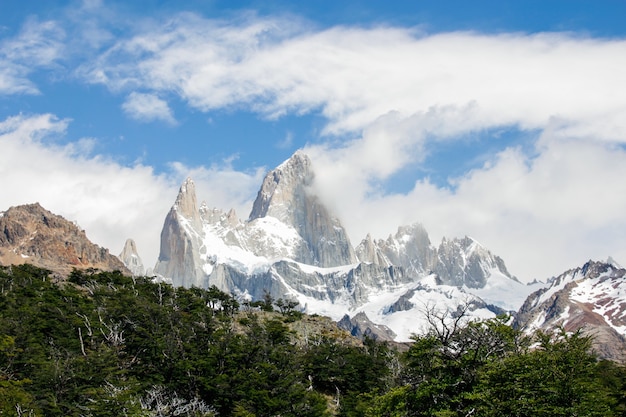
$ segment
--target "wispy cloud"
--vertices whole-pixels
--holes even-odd
[[[609,120],[612,130],[624,131],[626,122],[607,115],[621,112],[626,104],[626,96],[614,93],[626,87],[621,71],[626,63],[626,41],[582,38],[565,34],[519,34],[485,35],[474,33],[449,33],[425,35],[403,28],[381,28],[367,29],[343,27],[314,32],[294,33],[289,22],[259,18],[232,23],[203,19],[194,15],[180,15],[167,22],[128,39],[120,40],[85,71],[100,77],[90,78],[114,88],[129,86],[176,93],[191,106],[203,110],[244,105],[268,117],[276,117],[287,112],[321,111],[328,121],[326,133],[360,132],[380,117],[394,111],[405,117],[457,112],[460,117],[468,116],[462,110],[472,105],[471,119],[454,119],[463,123],[460,127],[435,121],[430,125],[431,133],[437,135],[498,125],[517,125],[523,128],[543,128],[556,118],[561,121],[560,129],[593,127]],[[612,134],[605,139],[616,139]]]
[[[287,131],[283,139],[277,143],[276,142],[276,147],[280,149],[288,149],[292,147],[293,145],[294,139],[294,135],[292,131]]]
[[[159,120],[171,125],[175,125],[176,123],[173,113],[167,102],[154,94],[149,94],[133,92],[127,97],[125,102],[122,104],[122,108],[127,115],[133,119],[145,122],[157,121]]]
[[[63,54],[65,33],[57,23],[52,21],[46,21],[42,22],[34,18],[27,21],[18,35],[0,40],[0,95],[21,94],[38,94],[40,89],[28,78],[37,68],[49,68],[57,64]]]
[[[413,189],[405,194],[390,194],[375,190],[367,183],[366,176],[354,171],[359,156],[348,151],[340,153],[308,149],[315,158],[318,191],[339,215],[357,243],[367,233],[384,238],[399,225],[418,221],[427,226],[434,244],[444,237],[471,235],[505,259],[511,271],[524,279],[543,279],[591,259],[606,259],[610,254],[619,259],[626,259],[622,236],[626,228],[626,220],[623,215],[626,205],[626,183],[622,180],[626,174],[626,153],[622,147],[607,143],[576,140],[548,141],[532,156],[515,147],[505,149],[479,168],[451,180],[453,187],[438,187],[426,179],[417,181]]]

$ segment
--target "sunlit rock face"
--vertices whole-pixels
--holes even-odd
[[[486,284],[489,277],[496,272],[509,278],[514,279],[509,273],[503,260],[493,254],[478,242],[469,237],[449,239],[444,238],[437,248],[431,244],[427,230],[420,224],[399,227],[395,235],[391,235],[385,240],[373,241],[369,235],[356,247],[357,258],[362,262],[369,262],[381,265],[392,265],[404,268],[405,272],[410,275],[419,276],[435,273],[442,284],[460,287],[477,288],[483,288]]]
[[[131,273],[135,276],[142,276],[146,273],[145,268],[141,259],[139,255],[135,241],[132,239],[127,239],[123,249],[119,256],[118,256]]]
[[[174,285],[189,287],[193,286],[204,287],[204,280],[203,263],[200,256],[203,244],[202,233],[202,223],[196,199],[195,185],[191,179],[187,179],[180,188],[175,203],[168,213],[165,220],[161,235],[160,255],[154,270],[156,274],[169,278]]]
[[[493,271],[497,271],[502,274],[510,278],[514,278],[509,273],[503,261],[500,257],[494,255],[472,238],[466,236],[465,238],[448,240],[443,239],[437,251],[437,262],[434,268],[434,272],[438,275],[442,283],[455,286],[466,286],[470,288],[481,288],[485,286]]]

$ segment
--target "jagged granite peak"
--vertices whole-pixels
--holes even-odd
[[[140,276],[144,275],[146,271],[138,252],[135,241],[129,238],[126,241],[123,249],[119,256],[118,256],[134,276]]]
[[[528,297],[516,315],[512,326],[530,334],[537,330],[551,332],[562,328],[566,331],[571,332],[581,329],[586,334],[593,336],[593,348],[600,357],[623,362],[626,345],[626,270],[605,262],[589,261],[581,267],[577,267],[549,280],[549,287],[536,291]]]
[[[368,233],[365,239],[363,239],[359,245],[355,248],[355,252],[359,261],[367,263],[371,263],[384,266],[389,266],[392,264],[389,260],[385,255],[382,250],[380,246],[376,244],[369,233]]]
[[[387,237],[387,240],[379,242],[379,246],[391,264],[405,267],[407,272],[420,275],[430,273],[434,266],[437,259],[435,250],[432,246],[427,232],[423,225],[417,223],[410,225],[400,226],[395,235]]]
[[[337,321],[348,312],[365,312],[376,324],[387,324],[396,334],[397,341],[408,341],[420,320],[413,317],[422,306],[422,298],[455,311],[468,295],[467,279],[459,280],[458,287],[444,286],[434,270],[441,260],[424,227],[419,224],[399,227],[397,232],[388,238],[374,241],[369,234],[355,251],[338,219],[334,218],[315,193],[315,179],[313,165],[306,154],[298,152],[265,177],[248,219],[242,222],[233,210],[212,209],[204,202],[194,211],[196,203],[195,191],[190,180],[186,181],[166,219],[162,233],[161,252],[154,272],[177,286],[217,287],[245,299],[258,300],[268,294],[275,299],[296,299],[305,312],[327,315]],[[497,303],[502,293],[508,288],[510,279],[496,269],[480,268],[482,281],[489,277],[490,286],[481,290],[490,303]],[[494,315],[492,310],[482,306],[474,312],[477,316]],[[429,286],[440,286],[438,292],[422,286],[423,279],[429,279]],[[507,310],[517,310],[524,300],[515,300],[514,307],[507,306]],[[464,249],[457,255],[472,257],[461,244]],[[461,263],[469,269],[464,274],[471,274],[471,263]],[[489,262],[478,259],[475,263],[490,266]],[[395,302],[405,294],[403,302]],[[474,252],[483,254],[474,247]]]
[[[79,269],[93,268],[105,271],[113,271],[118,270],[130,275],[128,270],[120,259],[109,253],[108,249],[103,248],[91,242],[87,237],[84,230],[80,229],[76,224],[43,208],[39,203],[11,207],[0,216],[0,264],[7,265],[28,263],[38,267],[44,268],[62,276],[67,276],[74,268]]]
[[[294,155],[282,163],[276,168],[268,173],[265,177],[253,205],[249,220],[269,216],[274,217],[288,224],[294,224],[295,220],[298,201],[294,201],[293,196],[303,188],[311,186],[314,176],[311,166],[311,159],[306,155],[298,150]]]
[[[338,219],[332,215],[314,192],[311,186],[314,180],[314,173],[310,158],[305,154],[299,151],[265,176],[249,217],[249,222],[266,217],[273,217],[296,230],[305,244],[295,250],[295,260],[303,263],[325,267],[330,267],[356,263],[358,260],[345,230]]]
[[[198,208],[195,185],[191,178],[187,178],[181,186],[173,208],[182,216],[191,222],[193,226],[197,229],[201,228],[201,224],[200,213]]]
[[[193,286],[204,287],[204,280],[203,263],[200,257],[202,245],[202,221],[200,212],[197,206],[197,199],[195,191],[195,185],[189,177],[181,186],[174,204],[166,216],[161,234],[159,257],[154,269],[154,273],[171,280],[174,285],[189,287]]]
[[[478,242],[471,237],[465,236],[464,238],[458,239],[449,239],[443,238],[441,243],[437,251],[437,261],[434,270],[444,284],[457,286],[460,287],[464,285],[470,288],[483,288],[494,270],[513,280],[518,281],[508,271],[504,262],[501,258],[493,254]]]
[[[433,273],[437,275],[442,284],[451,285],[459,287],[466,286],[470,288],[483,288],[494,271],[515,280],[509,273],[503,260],[489,251],[473,239],[467,236],[461,239],[449,239],[443,238],[438,248],[433,246],[424,226],[418,223],[409,225],[400,226],[395,234],[390,236],[385,240],[380,239],[374,242],[369,234],[355,249],[360,262],[370,262],[382,265],[391,265],[403,267],[406,273],[415,277],[419,277]]]
[[[608,256],[608,257],[605,263],[611,265],[617,269],[619,269],[623,268],[612,256]]]

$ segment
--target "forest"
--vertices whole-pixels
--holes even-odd
[[[423,311],[432,327],[427,334],[416,336],[404,348],[368,339],[361,341],[347,335],[326,318],[304,315],[293,301],[269,298],[249,303],[216,289],[176,288],[145,277],[129,277],[117,272],[73,271],[67,279],[60,279],[44,269],[25,265],[0,268],[0,416],[11,416],[366,416],[373,417],[430,416],[446,417],[459,416],[626,416],[626,371],[621,364],[598,359],[591,350],[591,337],[580,332],[524,335],[509,326],[509,316],[482,321],[468,321],[462,312]]]

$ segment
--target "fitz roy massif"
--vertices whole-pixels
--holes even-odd
[[[514,315],[513,325],[526,331],[582,328],[596,335],[596,348],[602,356],[620,360],[626,332],[626,296],[624,278],[626,271],[613,261],[592,262],[553,278],[527,285],[520,282],[508,271],[504,261],[471,237],[445,238],[437,245],[432,243],[425,228],[419,224],[401,226],[386,239],[374,240],[368,235],[354,247],[341,223],[314,193],[315,170],[312,161],[303,152],[299,152],[266,175],[247,219],[241,220],[233,210],[225,211],[197,201],[193,179],[186,180],[165,220],[162,232],[159,258],[153,269],[145,269],[134,243],[130,238],[119,257],[123,265],[105,249],[95,250],[83,242],[85,231],[36,205],[9,208],[0,218],[0,260],[3,264],[31,262],[64,274],[69,264],[80,268],[121,269],[132,275],[148,275],[176,286],[207,288],[213,286],[243,299],[260,300],[268,296],[298,302],[298,308],[307,313],[329,316],[354,334],[399,342],[410,342],[411,335],[426,331],[430,325],[428,317],[452,318],[461,313],[470,318],[489,318],[501,313]],[[55,270],[52,254],[45,257],[40,245],[64,242],[62,254],[73,257],[63,270]]]

